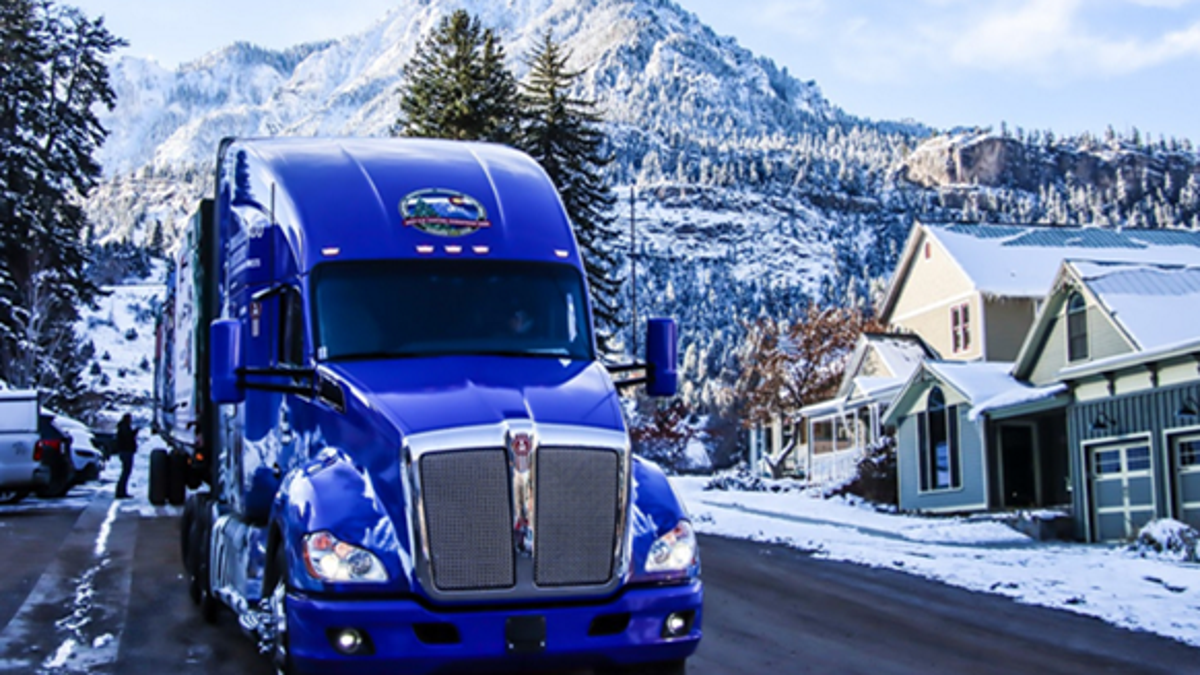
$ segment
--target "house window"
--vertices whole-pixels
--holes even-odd
[[[1200,439],[1194,440],[1185,440],[1179,443],[1178,447],[1179,457],[1179,464],[1181,468],[1200,467]]]
[[[1068,301],[1067,310],[1068,359],[1072,362],[1088,359],[1087,306],[1083,297],[1080,293],[1076,292],[1071,294]]]
[[[838,417],[836,425],[836,433],[835,450],[839,452],[855,448],[856,438],[855,419],[852,415]]]
[[[970,316],[969,303],[965,303],[951,308],[951,319],[953,350],[955,353],[968,351],[971,345],[970,328]]]
[[[832,452],[834,448],[834,419],[830,418],[815,420],[812,423],[812,441],[811,445],[813,454],[826,454]]]
[[[930,259],[932,255],[932,248],[930,242],[925,242],[924,247],[924,259]]]
[[[920,487],[922,491],[953,489],[961,487],[957,406],[946,406],[943,391],[935,386],[928,394],[926,411],[918,415],[919,450],[921,454],[921,466]]]

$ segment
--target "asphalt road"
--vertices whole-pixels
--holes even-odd
[[[819,560],[789,548],[708,537],[701,537],[706,591],[704,640],[689,665],[691,675],[738,673],[869,673],[873,674],[932,673],[1200,673],[1200,650],[1152,634],[1130,632],[1072,613],[1021,605],[1003,597],[965,591],[897,572]],[[124,675],[268,675],[272,670],[226,612],[214,626],[203,622],[187,596],[179,565],[177,519],[165,508],[156,513],[118,512],[104,493],[66,506],[13,511],[0,506],[0,626],[0,673],[110,673]]]

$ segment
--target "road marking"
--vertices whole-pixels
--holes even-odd
[[[132,584],[132,563],[137,531],[137,517],[119,519],[120,509],[110,494],[97,494],[80,516],[29,595],[0,635],[0,671],[43,674],[78,673],[112,673],[115,667]],[[45,630],[51,622],[55,629]]]

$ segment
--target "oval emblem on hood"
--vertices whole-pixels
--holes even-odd
[[[446,237],[460,237],[491,226],[485,207],[473,197],[453,190],[435,188],[413,192],[403,198],[399,206],[404,227],[412,227],[428,234]]]

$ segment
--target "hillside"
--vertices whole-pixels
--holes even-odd
[[[499,31],[518,78],[525,73],[524,54],[546,29],[574,50],[573,66],[587,70],[580,94],[601,102],[615,160],[610,170],[620,228],[629,228],[630,192],[636,195],[639,307],[646,313],[676,316],[683,330],[685,397],[692,406],[727,413],[744,323],[763,313],[791,317],[810,300],[843,304],[867,301],[884,284],[913,219],[1194,226],[1200,207],[1196,155],[1189,146],[1124,138],[1056,138],[1052,135],[963,130],[940,134],[921,126],[856,118],[825,99],[816,83],[802,80],[713,31],[669,0],[406,0],[359,34],[276,52],[240,42],[168,71],[149,61],[122,57],[112,69],[119,107],[103,120],[112,133],[100,156],[107,176],[87,205],[100,238],[146,242],[160,229],[169,243],[195,200],[210,189],[212,158],[220,138],[232,135],[386,135],[397,114],[400,73],[421,38],[443,14],[462,6]]]

